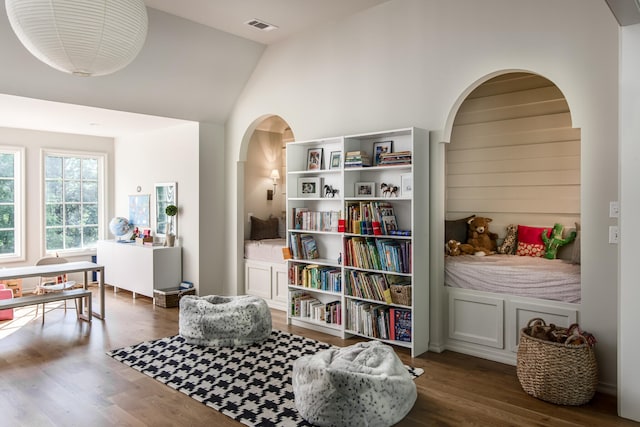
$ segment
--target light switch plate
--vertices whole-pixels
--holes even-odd
[[[618,201],[610,201],[610,205],[609,216],[611,218],[618,218],[619,216],[619,205]]]

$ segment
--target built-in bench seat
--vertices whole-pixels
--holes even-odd
[[[0,300],[0,310],[4,309],[8,309],[40,304],[51,302],[73,299],[85,299],[87,308],[87,316],[80,312],[78,316],[84,320],[91,321],[92,319],[92,294],[90,290],[82,289],[74,289],[60,292],[53,292],[37,295],[30,295],[12,299]],[[80,303],[79,308],[83,307]]]

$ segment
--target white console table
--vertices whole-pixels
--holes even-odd
[[[104,279],[106,283],[114,287],[114,292],[117,292],[118,288],[132,291],[134,299],[139,294],[153,298],[155,289],[165,289],[179,286],[182,279],[182,256],[181,247],[146,246],[133,243],[121,243],[111,240],[98,241],[97,248],[97,259],[99,264],[104,265],[106,274]]]

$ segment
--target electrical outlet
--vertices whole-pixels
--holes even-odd
[[[612,244],[617,244],[619,243],[619,239],[618,226],[609,226],[609,243]]]
[[[618,201],[610,201],[610,205],[609,216],[611,218],[618,218],[619,216],[619,205]]]

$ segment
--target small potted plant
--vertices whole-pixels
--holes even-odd
[[[166,229],[165,246],[173,247],[174,245],[176,236],[173,232],[174,226],[174,218],[177,214],[178,210],[177,206],[173,205],[168,205],[165,209],[165,214],[169,217],[166,225]]]

